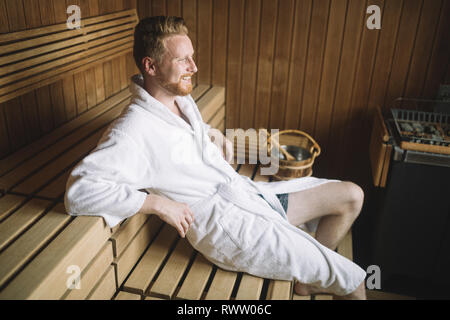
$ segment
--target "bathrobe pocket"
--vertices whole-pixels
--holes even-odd
[[[239,249],[243,251],[247,251],[257,245],[260,238],[263,237],[271,222],[259,216],[250,213],[232,204],[230,204],[226,211],[220,216],[219,223],[224,232],[224,236],[228,237],[231,242]]]

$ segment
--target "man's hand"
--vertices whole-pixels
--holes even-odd
[[[220,130],[213,128],[211,128],[208,132],[209,137],[210,137],[212,142],[218,147],[226,161],[230,164],[233,159],[234,151],[232,142],[225,137]]]
[[[139,212],[148,214],[151,213],[155,214],[162,220],[170,225],[176,229],[182,238],[184,238],[190,226],[194,220],[194,215],[187,204],[174,201],[164,197],[150,194],[145,201],[143,206]]]

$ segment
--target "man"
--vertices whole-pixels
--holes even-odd
[[[72,215],[101,215],[111,228],[134,214],[155,214],[174,228],[208,259],[220,267],[230,270],[243,271],[261,277],[296,281],[295,290],[298,294],[305,295],[318,292],[326,292],[347,299],[365,299],[364,279],[366,273],[354,263],[333,251],[346,233],[361,209],[363,195],[361,189],[352,183],[311,177],[279,182],[255,182],[237,173],[224,158],[229,152],[222,151],[230,148],[230,143],[202,121],[198,108],[190,95],[192,88],[192,76],[198,71],[193,59],[194,51],[183,19],[174,17],[154,17],[141,20],[135,31],[134,57],[142,75],[133,77],[131,104],[104,134],[96,149],[75,167],[68,181],[65,202],[68,213]],[[317,240],[295,226],[320,221],[315,227]],[[139,190],[150,189],[150,195]],[[210,140],[214,135],[215,143]]]

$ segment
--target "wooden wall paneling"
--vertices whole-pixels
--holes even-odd
[[[402,11],[403,4],[404,0],[389,0],[391,1],[386,1],[384,6],[381,30],[374,70],[373,79],[369,96],[369,102],[374,106],[382,106],[384,102],[384,98],[387,88],[389,76],[392,65],[393,58]]]
[[[126,55],[124,55],[118,58],[118,59],[120,75],[120,90],[121,90],[125,89],[128,85],[128,79],[127,72],[126,59],[127,59]]]
[[[110,61],[108,61],[103,64],[104,78],[105,94],[105,98],[109,98],[113,93],[114,89],[113,90],[112,71],[112,62]]]
[[[9,31],[12,32],[18,31],[26,29],[26,22],[23,4],[22,0],[5,0],[6,2],[7,15],[9,24]]]
[[[111,68],[112,76],[112,86],[113,94],[114,94],[120,91],[121,82],[120,75],[120,61],[119,63],[120,58],[116,58],[111,61],[112,70]]]
[[[227,105],[226,110],[226,128],[238,128],[239,124],[239,111],[241,92],[241,72],[242,62],[243,42],[244,34],[243,34],[245,2],[238,0],[229,0],[228,40],[227,52],[226,89],[226,101]]]
[[[436,40],[433,45],[433,51],[428,69],[427,71],[425,85],[421,96],[431,99],[435,98],[436,94],[436,89],[439,88],[439,84],[445,82],[445,75],[446,71],[450,66],[450,42],[448,38],[448,30],[450,30],[450,1],[443,1],[443,7],[440,14]],[[447,77],[447,83],[450,83],[450,79]],[[450,77],[450,72],[447,71],[448,77]]]
[[[272,82],[273,76],[274,52],[276,33],[278,6],[278,1],[268,0],[262,0],[259,40],[259,48],[256,93],[256,98],[253,109],[243,103],[242,108],[249,109],[249,116],[253,118],[253,126],[251,120],[243,120],[254,128],[269,128],[270,106]],[[249,14],[253,14],[250,10]]]
[[[0,0],[0,21],[8,22],[8,18],[5,0]],[[9,31],[9,27],[8,23],[1,23],[0,26],[0,33],[6,33]]]
[[[383,106],[383,110],[390,110],[393,100],[403,95],[405,84],[413,50],[419,23],[421,9],[423,5],[423,0],[410,0],[408,1],[404,1],[403,13],[400,21],[400,25],[397,37],[397,41],[388,85],[388,89],[385,96]]]
[[[93,107],[97,105],[97,98],[96,85],[95,70],[94,68],[90,68],[84,72],[85,81],[86,87],[87,109],[91,109]]]
[[[137,0],[124,0],[124,9],[128,9],[137,8]]]
[[[99,0],[88,0],[89,4],[90,17],[91,16],[98,16],[99,14]]]
[[[6,120],[8,127],[9,136],[11,148],[11,151],[15,151],[26,144],[26,137],[25,128],[23,120],[22,108],[20,98],[18,97],[7,102],[5,110]]]
[[[291,50],[293,30],[292,31],[295,8],[295,2],[291,0],[281,1],[278,4],[278,11],[274,59],[273,64],[273,79],[271,91],[269,128],[280,129],[284,128],[284,115],[286,110],[288,79],[289,81],[289,65]],[[255,112],[259,112],[257,108]]]
[[[212,44],[212,2],[209,0],[198,0],[198,18],[197,22],[198,26],[197,33],[198,39],[197,43],[198,77],[198,83],[205,84],[211,83],[211,64],[212,58],[211,54]]]
[[[253,35],[250,37],[245,36],[243,43],[243,51],[241,77],[241,92],[239,110],[239,121],[238,128],[246,129],[254,127],[253,122],[254,117],[256,82],[257,84],[258,60],[259,55],[258,51],[260,34],[261,1],[257,0],[250,0],[246,2],[245,10],[244,31],[244,35]],[[258,106],[258,101],[255,102]]]
[[[8,154],[10,153],[10,143],[9,134],[7,128],[7,120],[5,114],[5,110],[6,106],[4,102],[3,104],[0,104],[0,158],[2,158]]]
[[[103,66],[102,64],[95,67],[94,68],[95,75],[95,79],[96,99],[97,103],[103,102],[106,98],[105,97],[105,92],[104,73]]]
[[[337,82],[335,104],[335,108],[340,111],[334,113],[331,125],[328,149],[328,153],[337,158],[328,165],[330,175],[336,177],[340,175],[343,163],[342,159],[343,157],[341,147],[345,140],[344,136],[347,117],[350,107],[353,84],[356,71],[356,63],[359,52],[360,43],[365,22],[367,2],[356,0],[349,0],[346,19],[340,64],[340,69]]]
[[[64,95],[63,90],[63,84],[62,80],[60,80],[50,85],[51,104],[52,102],[53,112],[54,126],[57,127],[64,123],[67,119],[65,111]]]
[[[75,74],[74,75],[75,95],[77,104],[77,115],[81,114],[87,110],[87,105],[86,86],[84,72],[80,72]]]
[[[130,81],[131,77],[135,75],[140,73],[136,65],[133,55],[131,53],[127,55],[126,56],[126,70],[127,80]]]
[[[166,15],[166,1],[164,0],[157,0],[155,1],[151,1],[152,13],[152,15],[157,16],[162,16]]]
[[[167,15],[172,16],[181,16],[181,0],[166,0],[167,11]]]
[[[347,115],[347,121],[345,137],[348,143],[343,145],[344,156],[343,159],[347,165],[347,171],[350,166],[354,175],[357,170],[363,170],[367,168],[363,164],[368,164],[367,151],[363,154],[360,152],[357,153],[353,150],[360,150],[367,147],[369,141],[366,141],[366,137],[362,131],[367,131],[363,128],[370,128],[371,124],[365,118],[365,114],[367,107],[371,84],[373,79],[373,73],[379,39],[380,31],[376,29],[370,30],[364,24],[363,31],[357,64],[357,70],[355,76],[354,85],[351,103],[351,107]],[[379,6],[383,13],[384,0],[377,0],[369,3]]]
[[[348,1],[331,1],[328,26],[325,48],[322,77],[321,75],[320,91],[319,95],[314,128],[315,128],[314,138],[322,149],[322,157],[326,159],[328,152],[328,140],[334,109],[334,104],[337,82],[339,71],[339,63],[342,52],[342,43],[344,32],[345,21]],[[327,168],[326,163],[319,160],[314,168],[323,175],[326,176]]]
[[[30,142],[37,138],[41,136],[41,132],[39,120],[37,101],[36,96],[34,90],[20,97],[22,108],[24,127],[26,128],[25,133],[27,138],[27,142]]]
[[[312,7],[310,37],[309,37],[307,62],[308,61],[305,72],[305,84],[301,108],[302,109],[301,114],[299,129],[313,136],[315,135],[314,128],[319,91],[323,65],[323,59],[325,43],[326,39],[329,14],[330,1],[324,1],[316,2],[312,1]]]
[[[185,21],[187,26],[189,30],[189,36],[192,42],[195,51],[194,56],[195,61],[197,62],[197,66],[200,67],[198,64],[198,60],[197,29],[197,0],[183,0],[182,5],[182,16]],[[194,87],[198,82],[198,72],[192,79]]]
[[[212,58],[212,69],[211,71],[212,75],[211,84],[214,85],[225,86],[226,82],[227,54],[227,44],[228,22],[228,0],[215,0],[213,3],[213,35]]]
[[[47,133],[51,131],[54,127],[53,119],[52,102],[51,102],[49,86],[45,86],[36,90],[36,96],[38,108],[39,119],[41,131],[43,133]]]
[[[54,11],[55,19],[55,23],[62,23],[66,21],[68,17],[67,12],[67,7],[65,1],[57,0],[52,0]]]
[[[40,12],[39,0],[23,0],[24,11],[26,22],[27,29],[34,28],[38,27],[42,25],[41,19]]]
[[[67,77],[63,79],[62,78],[63,91],[65,106],[66,119],[69,120],[75,118],[76,114],[76,107],[77,107],[75,95],[74,83],[74,79],[73,75],[71,75]]]
[[[301,103],[303,95],[307,54],[309,38],[310,21],[312,6],[312,0],[302,0],[296,2],[294,22],[292,51],[291,55],[289,75],[289,83],[287,95],[287,106],[284,123],[286,129],[297,129],[299,123],[301,108]]]
[[[56,22],[54,8],[52,0],[39,0],[39,2],[40,16],[42,25],[51,25],[56,24]]]
[[[425,84],[426,77],[425,76],[429,65],[430,59],[432,55],[433,43],[437,34],[437,29],[439,20],[435,18],[438,17],[442,7],[442,1],[438,0],[431,1],[424,1],[423,7],[421,11],[421,16],[416,37],[415,44],[410,67],[408,73],[407,81],[405,86],[404,97],[420,98]],[[450,37],[446,40],[450,41]]]

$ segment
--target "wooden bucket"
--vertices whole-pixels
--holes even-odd
[[[270,138],[268,132],[268,149],[271,157],[278,157],[279,165],[278,172],[272,176],[276,180],[290,180],[296,178],[311,176],[313,171],[312,168],[314,161],[321,153],[321,148],[313,138],[305,132],[298,130],[285,130],[274,134]],[[304,154],[300,156],[290,153],[299,160],[292,160],[282,159],[279,155],[273,154],[272,146],[274,146],[273,139],[277,138],[278,136],[279,146],[287,146],[286,150],[301,150]]]

